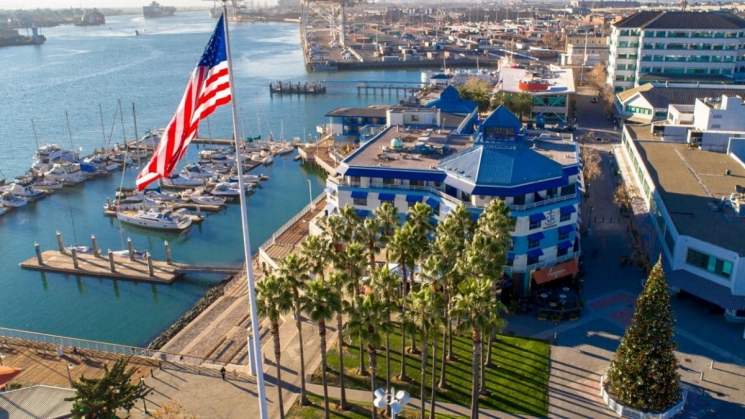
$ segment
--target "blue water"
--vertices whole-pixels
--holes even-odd
[[[205,12],[180,14],[175,18],[148,20],[132,16],[107,17],[107,26],[94,28],[64,27],[46,29],[47,43],[39,47],[0,48],[0,169],[9,179],[29,169],[36,146],[31,120],[35,123],[39,143],[52,142],[70,146],[65,111],[69,112],[73,144],[87,154],[98,148],[123,141],[122,124],[113,117],[121,99],[127,140],[135,137],[131,106],[136,103],[139,135],[149,128],[164,127],[173,115],[190,75],[216,23]],[[96,234],[101,248],[122,249],[130,237],[138,249],[149,249],[157,259],[164,258],[163,240],[170,241],[174,259],[185,262],[238,263],[242,258],[239,208],[234,205],[220,213],[209,215],[204,223],[179,236],[120,226],[117,220],[102,216],[102,206],[122,180],[119,174],[66,189],[40,202],[31,204],[0,219],[0,326],[131,345],[145,345],[187,311],[220,276],[190,276],[168,286],[24,271],[17,264],[33,255],[33,242],[39,242],[43,250],[56,248],[55,231],[62,232],[66,244],[90,245],[90,234]],[[323,115],[337,107],[357,107],[375,103],[396,103],[401,97],[394,95],[358,95],[356,90],[337,90],[321,97],[269,96],[268,85],[272,81],[362,80],[418,81],[419,72],[390,71],[307,74],[304,68],[297,25],[281,23],[231,25],[236,93],[242,133],[247,134],[290,138],[315,133],[315,126],[329,121]],[[291,156],[275,159],[275,165],[254,170],[271,177],[248,201],[251,244],[254,250],[308,202],[308,178],[314,195],[320,194],[324,183],[317,169],[301,167]],[[222,107],[200,128],[200,135],[229,138],[232,132],[229,107]],[[136,171],[127,171],[124,184],[132,187]],[[104,129],[102,134],[99,103],[103,109]],[[187,159],[195,160],[196,150],[193,146]]]

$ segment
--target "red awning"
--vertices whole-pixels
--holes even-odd
[[[576,260],[572,259],[572,260],[553,266],[553,267],[541,269],[533,272],[533,278],[538,285],[570,275],[575,275],[578,271],[578,266]]]

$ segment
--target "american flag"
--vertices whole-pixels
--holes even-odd
[[[197,134],[199,122],[213,113],[217,107],[229,103],[231,98],[226,45],[226,39],[223,16],[219,20],[210,40],[190,79],[183,97],[175,115],[168,125],[151,160],[142,170],[138,176],[136,183],[139,190],[143,190],[151,183],[162,177],[169,177],[177,164],[185,154],[191,141]]]

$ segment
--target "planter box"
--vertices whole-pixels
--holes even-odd
[[[617,413],[621,418],[648,419],[667,419],[672,417],[679,413],[683,410],[687,397],[687,390],[682,390],[681,394],[682,398],[680,402],[664,412],[658,413],[648,413],[635,410],[625,406],[612,399],[606,389],[605,383],[606,375],[602,374],[600,381],[600,395],[603,399],[606,405]]]

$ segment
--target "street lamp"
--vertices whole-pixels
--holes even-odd
[[[73,382],[72,380],[70,370],[75,366],[71,363],[70,362],[67,366],[67,373],[69,382],[71,389],[73,386]]]
[[[309,188],[309,210],[312,210],[312,200],[313,202],[311,180],[309,179],[307,179],[308,184]]]
[[[389,405],[391,410],[391,419],[395,419],[397,414],[401,413],[403,409],[403,406],[409,402],[409,394],[403,390],[396,392],[393,387],[388,394],[383,388],[379,388],[374,391],[375,398],[373,403],[376,408],[383,408],[387,405]]]
[[[148,415],[149,415],[146,404],[146,394],[142,396],[143,404],[143,414]],[[145,388],[145,380],[141,375],[140,380],[141,387]]]

